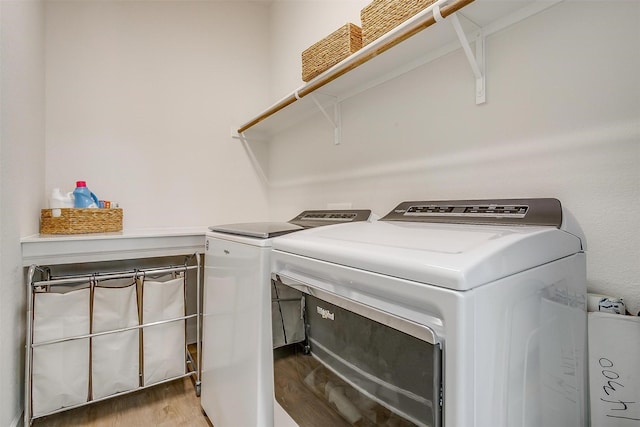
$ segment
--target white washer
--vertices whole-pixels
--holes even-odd
[[[304,346],[310,346],[311,359],[302,351],[294,350],[275,362],[290,360],[303,375],[281,389],[315,387],[315,396],[324,396],[307,408],[292,404],[276,390],[276,398],[299,425],[342,425],[335,419],[355,420],[378,416],[400,417],[405,425],[460,427],[536,427],[545,426],[582,427],[587,426],[586,361],[586,276],[584,236],[571,215],[554,199],[506,199],[492,200],[404,202],[379,221],[303,231],[273,239],[273,279],[302,293],[307,336]],[[325,406],[339,415],[314,415],[314,421],[306,421],[304,415]],[[276,381],[283,381],[276,368]],[[305,366],[317,366],[311,372]]]
[[[236,427],[271,426],[273,421],[272,339],[271,332],[270,252],[271,254],[272,237],[317,226],[369,220],[370,214],[369,210],[341,210],[337,211],[305,211],[287,223],[276,223],[272,222],[233,224],[210,227],[211,231],[206,234],[203,309],[202,366],[201,406],[216,427]]]

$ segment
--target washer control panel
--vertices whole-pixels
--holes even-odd
[[[368,221],[371,215],[371,210],[338,210],[334,211],[326,210],[312,210],[308,211],[304,211],[288,222],[306,228],[310,228],[327,225],[363,221]]]
[[[543,225],[560,227],[562,220],[562,210],[559,200],[550,198],[534,198],[532,199],[505,199],[442,201],[412,201],[404,202],[380,220],[391,221],[434,222],[455,223],[490,224],[521,225]]]

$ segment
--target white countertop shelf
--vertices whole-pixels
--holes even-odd
[[[461,48],[460,41],[453,26],[447,17],[455,13],[459,18],[463,31],[473,43],[473,36],[480,34],[484,37],[527,18],[562,1],[561,0],[440,0],[438,4],[444,20],[436,23],[431,8],[426,9],[297,89],[239,127],[237,131],[240,138],[268,139],[274,135],[314,115],[319,113],[318,103],[324,109],[379,84],[394,78],[457,49]],[[470,71],[469,78],[474,80],[474,74]],[[475,95],[470,93],[470,101]]]
[[[121,232],[72,235],[35,235],[21,239],[23,266],[38,265],[52,265],[120,260],[181,255],[204,252],[205,235],[207,227],[201,227],[125,230]]]

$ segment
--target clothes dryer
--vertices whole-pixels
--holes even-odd
[[[272,277],[280,285],[298,292],[305,336],[300,341],[279,349],[274,358],[276,399],[298,426],[394,425],[432,427],[538,427],[542,426],[585,427],[587,423],[586,294],[585,239],[573,216],[555,199],[503,199],[499,200],[436,201],[403,202],[379,221],[303,231],[274,239]]]
[[[273,237],[319,226],[351,223],[370,220],[370,210],[303,211],[289,222],[273,222],[230,224],[211,227],[206,236],[203,305],[202,368],[201,407],[216,427],[270,427],[273,423],[272,332],[270,272],[270,256]]]

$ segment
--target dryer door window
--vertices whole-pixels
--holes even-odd
[[[417,325],[378,310],[306,285],[297,286],[275,280],[274,286],[286,286],[288,295],[286,303],[290,304],[296,299],[291,297],[291,292],[299,292],[298,314],[304,325],[304,333],[297,343],[290,343],[274,350],[274,388],[277,401],[301,427],[322,426],[371,426],[382,425],[405,426],[439,426],[441,413],[441,347],[433,338],[433,331],[422,325]],[[278,309],[277,299],[273,304],[274,310]]]

